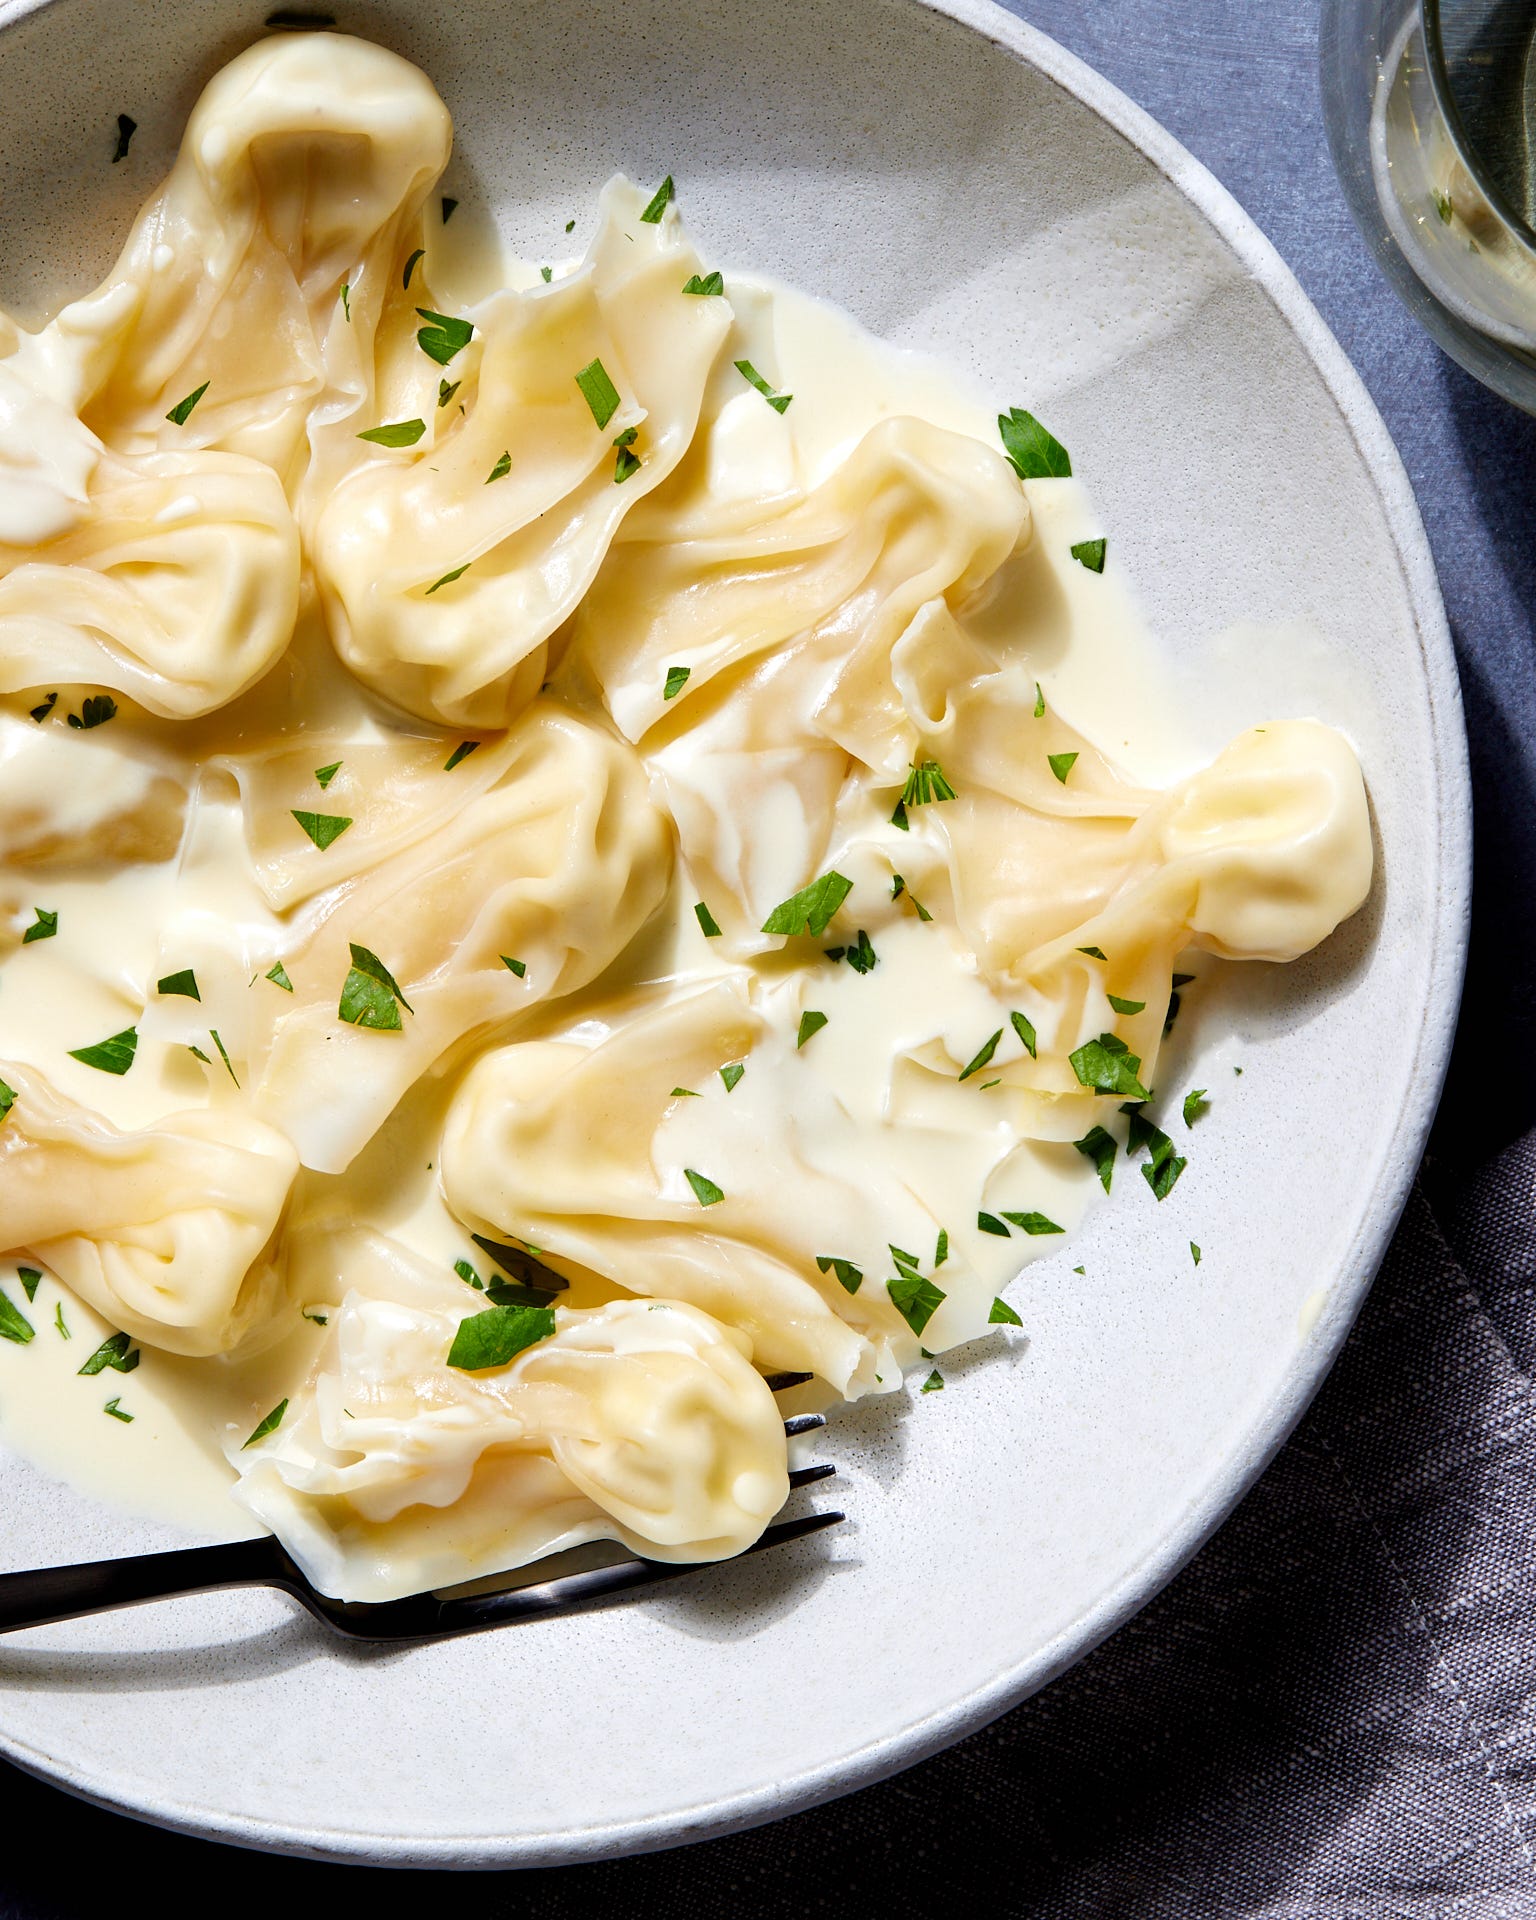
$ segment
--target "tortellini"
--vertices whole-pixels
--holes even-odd
[[[350,1600],[375,1600],[461,1578],[466,1564],[499,1567],[603,1536],[614,1536],[652,1559],[723,1558],[748,1546],[788,1496],[785,1437],[773,1395],[749,1362],[747,1341],[681,1301],[621,1300],[590,1310],[556,1309],[554,1331],[505,1365],[477,1372],[450,1368],[445,1360],[475,1297],[379,1236],[358,1234],[343,1242],[332,1272],[340,1301],[312,1373],[274,1437],[251,1449],[237,1422],[229,1430],[230,1457],[241,1473],[239,1499],[276,1531],[322,1590]]]
[[[0,1078],[15,1099],[0,1124],[0,1240],[10,1252],[30,1254],[117,1327],[175,1354],[223,1354],[266,1326],[281,1287],[284,1255],[281,1227],[299,1161],[283,1135],[238,1110],[197,1110],[171,1115],[149,1129],[127,1133],[57,1095],[40,1073],[0,1060]]]

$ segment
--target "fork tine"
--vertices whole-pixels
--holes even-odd
[[[765,1383],[774,1394],[812,1381],[816,1376],[808,1372],[778,1372],[764,1376]]]
[[[825,1416],[819,1414],[800,1414],[792,1417],[784,1422],[784,1429],[786,1436],[792,1438],[802,1434],[824,1428],[826,1424]]]
[[[791,1471],[788,1477],[791,1490],[796,1489],[836,1474],[837,1470],[835,1465],[830,1463],[820,1463]]]
[[[439,1604],[436,1624],[425,1637],[436,1638],[508,1624],[675,1579],[700,1570],[701,1566],[728,1563],[660,1562],[637,1558],[498,1594],[469,1596]],[[838,1510],[806,1515],[770,1526],[744,1554],[768,1551],[844,1521],[846,1516]],[[362,1623],[351,1630],[369,1637]],[[394,1639],[396,1634],[385,1632],[376,1637]]]

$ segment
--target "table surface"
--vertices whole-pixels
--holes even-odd
[[[1454,636],[1468,718],[1477,816],[1473,934],[1465,1010],[1432,1148],[1443,1174],[1470,1176],[1533,1122],[1536,1088],[1517,1071],[1487,1071],[1488,1053],[1517,1064],[1536,1055],[1536,656],[1532,628],[1536,597],[1536,423],[1484,391],[1422,336],[1382,280],[1349,219],[1328,158],[1318,93],[1316,0],[1015,0],[1010,9],[1067,45],[1149,111],[1217,175],[1276,245],[1364,378],[1407,465],[1436,558]],[[894,1780],[757,1834],[639,1860],[510,1876],[472,1874],[453,1889],[488,1914],[574,1915],[598,1899],[626,1914],[819,1913],[876,1897],[911,1902],[988,1889],[1012,1911],[1010,1861],[1031,1846],[1026,1814],[1015,1832],[975,1818],[971,1782],[1006,1723]],[[421,1876],[241,1854],[80,1807],[50,1788],[0,1767],[7,1814],[0,1863],[0,1915],[19,1920],[100,1911],[135,1888],[171,1887],[194,1874],[222,1904],[249,1912],[292,1897],[350,1894],[401,1907],[422,1899]],[[1029,1896],[1028,1912],[1067,1910]],[[1276,475],[1276,485],[1306,485],[1305,476]]]

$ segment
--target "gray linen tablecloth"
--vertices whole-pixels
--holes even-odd
[[[1249,1499],[1157,1603],[1056,1685],[979,1735],[893,1781],[765,1829],[673,1853],[588,1867],[440,1880],[248,1855],[134,1826],[0,1768],[0,1912],[18,1919],[106,1913],[137,1895],[264,1915],[291,1902],[361,1900],[381,1914],[451,1899],[486,1915],[733,1916],[957,1911],[1070,1920],[1519,1920],[1536,1915],[1536,1285],[1536,655],[1536,425],[1483,392],[1420,336],[1378,277],[1345,212],[1323,143],[1316,69],[1316,0],[1013,0],[1017,11],[1080,53],[1160,119],[1219,175],[1277,244],[1365,377],[1409,466],[1441,572],[1462,668],[1477,793],[1477,888],[1467,1006],[1430,1158],[1362,1320],[1314,1407]],[[513,1796],[514,1779],[465,1786]]]

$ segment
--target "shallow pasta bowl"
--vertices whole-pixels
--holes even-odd
[[[1156,632],[1163,668],[1208,752],[1252,722],[1311,713],[1346,730],[1365,764],[1379,840],[1379,883],[1364,913],[1297,969],[1232,969],[1177,1033],[1179,1077],[1214,1092],[1188,1171],[1166,1206],[1127,1192],[1014,1292],[1029,1344],[948,1366],[945,1393],[856,1409],[829,1430],[854,1524],[820,1540],[698,1575],[659,1598],[468,1641],[381,1655],[337,1653],[275,1598],[221,1596],[35,1631],[0,1647],[0,1749],[86,1797],[189,1831],[315,1855],[427,1866],[553,1863],[666,1845],[763,1821],[879,1778],[969,1732],[1050,1679],[1146,1602],[1238,1499],[1306,1405],[1347,1331],[1392,1229],[1426,1133],[1450,1046],[1464,946],[1470,844],[1465,747],[1450,647],[1427,550],[1403,471],[1357,379],[1269,246],[1212,179],[1127,101],[1055,46],[979,0],[789,0],[769,11],[728,0],[596,0],[581,9],[476,0],[445,10],[398,3],[341,7],[338,21],[424,66],[455,113],[458,147],[445,188],[535,258],[617,167],[642,181],[673,174],[711,255],[830,296],[888,338],[944,352],[1006,405],[1029,406],[1066,442]],[[1,4],[0,305],[31,320],[103,271],[132,210],[166,168],[200,84],[263,27],[260,3],[128,9],[115,0]],[[180,1544],[101,1510],[5,1459],[6,1563],[15,1568]],[[139,123],[128,164],[109,163],[119,112]],[[516,1781],[516,1794],[465,1791],[482,1780]]]

